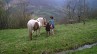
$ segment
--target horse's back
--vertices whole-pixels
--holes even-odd
[[[30,32],[33,28],[36,21],[37,20],[30,19],[32,20],[29,20],[27,24],[28,30],[30,30]]]
[[[28,21],[27,26],[29,31],[31,32],[33,29],[34,31],[37,30],[39,27],[39,22],[38,24],[37,20],[34,20],[32,19]]]
[[[33,27],[31,26],[35,26],[34,25],[36,21],[37,20],[29,20],[27,24],[27,25]]]

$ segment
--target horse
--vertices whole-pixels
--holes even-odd
[[[32,19],[28,21],[27,25],[29,33],[30,40],[32,40],[32,34],[35,30],[36,32],[36,36],[37,34],[37,30],[38,30],[40,34],[40,28],[45,26],[46,22],[46,19],[42,17],[40,17],[36,20]]]

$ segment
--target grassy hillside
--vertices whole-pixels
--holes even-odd
[[[78,47],[83,45],[86,44],[90,44],[96,42],[97,42],[97,20],[93,20],[86,22],[86,25],[84,25],[81,23],[74,24],[62,25],[56,25],[55,31],[55,35],[49,36],[49,37],[47,36],[44,28],[41,29],[41,34],[40,36],[36,36],[34,32],[33,36],[33,40],[31,41],[29,41],[28,34],[28,33],[27,29],[14,29],[0,30],[0,54],[41,54],[43,52],[52,53],[64,50],[73,49],[78,48]]]

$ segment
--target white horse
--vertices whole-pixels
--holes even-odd
[[[40,34],[40,28],[43,26],[45,26],[46,21],[47,20],[42,17],[40,17],[36,20],[32,19],[28,21],[27,25],[29,33],[30,40],[32,40],[32,34],[35,30],[36,31],[36,35],[37,35],[37,31],[38,29]]]

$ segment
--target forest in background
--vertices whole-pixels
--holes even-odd
[[[33,18],[37,18],[41,16],[47,19],[49,19],[49,16],[54,16],[54,17],[57,22],[57,23],[61,23],[62,25],[62,23],[66,24],[71,23],[77,23],[82,21],[85,25],[85,21],[89,19],[97,19],[97,8],[93,5],[89,5],[88,1],[87,3],[88,0],[64,0],[64,3],[63,1],[61,8],[60,6],[58,3],[59,6],[54,6],[58,4],[56,3],[55,5],[53,5],[54,1],[50,2],[52,1],[46,1],[48,0],[39,1],[37,0],[37,3],[35,0],[31,1],[33,0],[0,0],[0,29],[16,28],[25,28],[27,23],[29,19]],[[48,4],[44,3],[47,2],[48,2]]]

